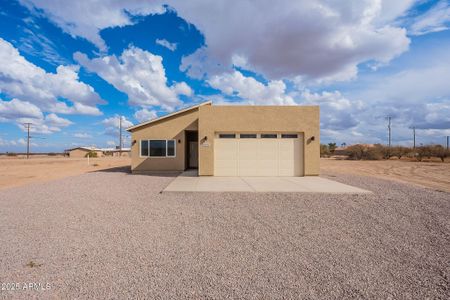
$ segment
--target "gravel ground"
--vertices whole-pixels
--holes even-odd
[[[0,298],[106,298],[113,299],[136,298],[221,298],[302,298],[445,299],[450,298],[450,194],[368,177],[324,175],[329,178],[373,191],[372,195],[349,195],[274,193],[159,193],[174,177],[133,175],[122,172],[97,172],[45,183],[0,191],[0,283],[50,283],[50,290],[0,291]]]

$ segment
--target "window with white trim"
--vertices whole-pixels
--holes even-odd
[[[176,140],[141,140],[140,147],[141,145],[140,152],[141,157],[176,157]]]

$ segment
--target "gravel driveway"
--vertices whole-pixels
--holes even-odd
[[[358,298],[387,299],[450,298],[450,194],[368,177],[358,177],[327,174],[331,179],[373,191],[371,195],[355,195],[256,193],[159,193],[174,177],[133,175],[120,171],[116,172],[97,172],[46,183],[0,191],[0,283],[33,283],[50,284],[50,289],[37,291],[33,289],[0,292],[0,296],[21,299],[32,296],[43,298],[106,298],[110,299],[141,298],[255,298]]]

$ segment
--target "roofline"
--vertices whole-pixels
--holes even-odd
[[[201,106],[207,105],[211,105],[212,103],[212,101],[207,101],[199,104],[182,109],[178,111],[173,112],[155,119],[141,123],[138,124],[127,128],[126,130],[129,131],[131,131],[135,129],[152,123],[157,122],[176,115],[179,114],[195,109],[199,108]]]

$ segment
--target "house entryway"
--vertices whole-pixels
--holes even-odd
[[[185,131],[186,147],[186,159],[185,164],[186,168],[184,169],[198,169],[198,131]]]

